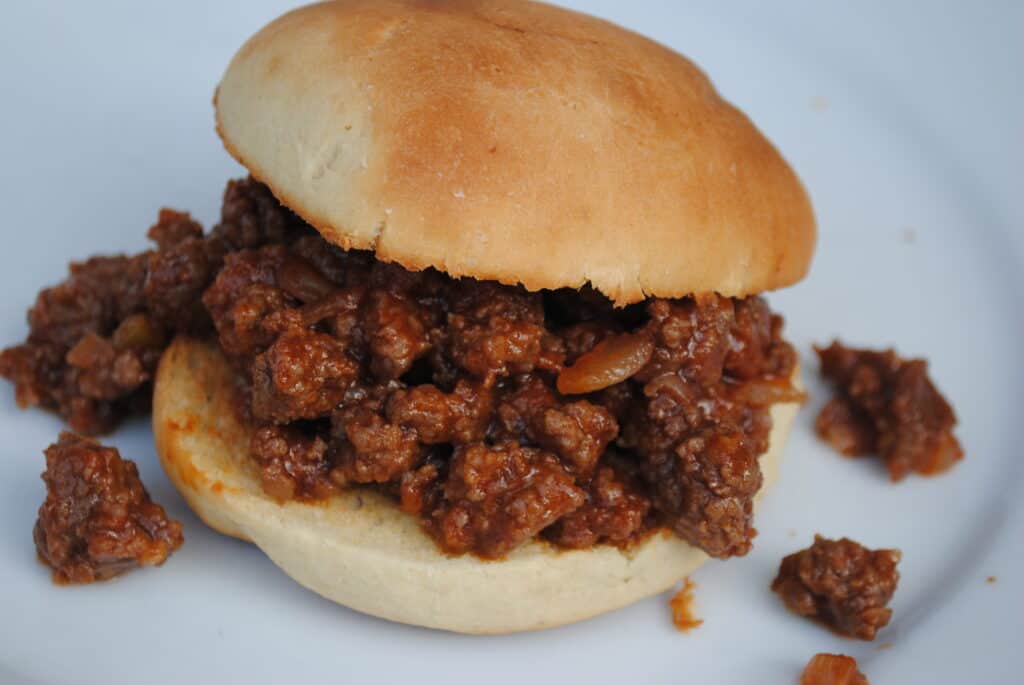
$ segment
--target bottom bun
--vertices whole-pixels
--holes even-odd
[[[563,550],[538,542],[527,543],[501,561],[484,561],[470,555],[446,557],[421,529],[417,517],[401,512],[390,499],[368,490],[351,490],[320,503],[287,502],[280,504],[263,493],[258,475],[249,460],[249,434],[232,409],[238,381],[217,349],[205,343],[179,337],[164,354],[155,383],[153,417],[157,449],[165,471],[196,514],[215,530],[256,544],[289,576],[312,591],[352,609],[398,622],[466,633],[499,633],[546,628],[584,619],[619,608],[668,588],[706,561],[706,554],[670,534],[658,533],[628,551],[603,545],[583,550]],[[770,449],[762,458],[766,486],[776,476],[779,457],[798,405],[775,405]]]

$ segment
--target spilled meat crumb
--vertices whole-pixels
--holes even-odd
[[[62,432],[58,442],[46,449],[46,469],[42,476],[47,488],[47,496],[40,510],[33,534],[39,558],[52,569],[54,582],[61,584],[82,584],[110,578],[137,567],[160,565],[183,544],[181,523],[168,519],[164,508],[151,500],[139,477],[135,464],[122,458],[117,450],[68,432]]]
[[[893,350],[877,351],[850,348],[834,341],[828,348],[815,348],[820,359],[822,375],[834,384],[837,395],[824,406],[816,421],[816,432],[842,454],[849,456],[876,454],[886,463],[892,481],[900,481],[912,471],[926,476],[941,473],[963,458],[963,450],[952,432],[957,420],[952,407],[930,379],[926,360],[900,358]]]
[[[886,607],[896,589],[899,577],[896,567],[902,554],[897,550],[870,550],[849,539],[831,540],[817,535],[812,546],[784,558],[771,587],[794,613],[820,621],[841,634],[872,641],[878,630],[889,623],[893,611]]]

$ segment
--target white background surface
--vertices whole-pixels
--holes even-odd
[[[826,394],[806,365],[812,400],[796,426],[780,483],[764,502],[755,550],[746,558],[708,565],[696,574],[700,629],[685,636],[671,629],[663,596],[576,626],[536,634],[474,638],[393,625],[331,605],[294,585],[254,548],[213,534],[191,515],[158,468],[145,421],[134,422],[109,439],[138,464],[153,496],[184,522],[188,544],[163,567],[86,588],[56,588],[34,558],[30,529],[43,494],[41,449],[55,438],[60,422],[41,411],[18,412],[7,384],[0,392],[0,682],[354,682],[418,679],[497,683],[543,682],[558,674],[563,682],[790,683],[814,651],[841,651],[857,656],[873,683],[1013,683],[1024,621],[1024,576],[1021,442],[1024,320],[1024,87],[1024,4],[1016,2],[608,2],[570,3],[644,32],[697,59],[721,89],[773,139],[805,180],[821,224],[818,254],[808,281],[772,297],[802,353],[833,336],[931,358],[934,377],[958,409],[967,459],[948,476],[889,484],[879,464],[841,460],[812,438],[812,419]],[[139,250],[160,205],[190,210],[208,225],[216,216],[225,179],[241,174],[214,136],[210,97],[223,68],[243,39],[289,5],[285,2],[135,2],[24,2],[5,5],[0,23],[0,233],[0,343],[15,343],[25,334],[24,311],[41,285],[60,280],[67,260],[100,251]],[[846,641],[787,613],[767,588],[781,556],[808,544],[814,532],[904,549],[903,579],[894,601],[895,619],[874,644]]]

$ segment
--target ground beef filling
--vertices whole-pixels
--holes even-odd
[[[943,472],[963,458],[963,450],[953,434],[956,418],[952,408],[930,379],[926,360],[919,359],[902,359],[890,349],[882,352],[849,348],[835,341],[829,347],[815,349],[821,361],[821,373],[834,384],[838,392],[823,408],[816,421],[816,432],[845,456],[879,455],[885,463],[893,481],[901,480],[911,472],[929,475]]]
[[[230,182],[225,193],[221,221],[208,235],[186,214],[164,209],[148,235],[159,247],[134,256],[97,257],[71,264],[69,276],[63,283],[42,291],[28,314],[30,332],[26,342],[0,352],[0,374],[14,382],[19,406],[39,406],[56,411],[78,432],[95,436],[112,430],[127,416],[149,410],[152,377],[163,349],[176,332],[202,334],[211,331],[210,319],[200,299],[220,268],[228,251],[255,247],[309,229],[290,212],[279,205],[265,187],[251,180]]]
[[[790,610],[800,615],[819,620],[840,633],[866,640],[873,640],[878,630],[888,624],[893,611],[886,607],[896,589],[899,577],[896,567],[901,557],[899,550],[870,550],[849,539],[831,540],[817,536],[811,547],[785,557],[771,586]]]
[[[134,463],[121,458],[117,450],[65,431],[57,443],[46,448],[46,469],[42,476],[47,488],[47,496],[39,511],[33,534],[39,558],[52,568],[54,581],[63,584],[78,584],[104,580],[136,567],[162,564],[183,542],[181,525],[167,517],[163,508],[152,501],[140,480]]]
[[[263,186],[249,180],[229,184],[221,223],[205,236],[186,215],[165,211],[151,233],[159,249],[123,261],[122,272],[102,277],[110,305],[90,308],[94,289],[80,274],[41,294],[30,316],[29,341],[0,355],[0,373],[15,381],[20,402],[54,407],[82,430],[104,431],[142,402],[160,348],[177,332],[213,336],[236,369],[249,381],[241,411],[254,427],[251,453],[266,492],[279,500],[325,497],[350,486],[372,487],[396,498],[403,510],[417,515],[445,551],[499,557],[538,535],[563,547],[584,548],[597,544],[628,545],[662,526],[718,558],[746,554],[753,538],[752,499],[762,484],[758,458],[768,447],[771,404],[800,399],[790,382],[796,355],[781,336],[782,323],[761,298],[732,299],[709,295],[673,300],[655,299],[618,309],[593,289],[538,292],[471,279],[454,279],[432,269],[415,273],[375,259],[371,253],[335,248],[274,200]],[[94,337],[107,352],[83,356],[105,384],[85,380],[73,350]],[[120,385],[114,368],[124,349],[139,357],[139,372]],[[134,348],[119,342],[118,330],[134,316],[139,331]]]

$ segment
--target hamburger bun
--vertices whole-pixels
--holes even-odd
[[[399,622],[466,633],[498,633],[545,628],[585,619],[623,606],[666,589],[704,563],[706,554],[668,533],[655,534],[628,551],[604,545],[584,550],[561,550],[540,542],[527,543],[501,561],[484,561],[470,555],[446,556],[420,528],[417,516],[405,514],[383,496],[365,489],[351,490],[321,503],[277,502],[265,495],[250,457],[248,428],[235,416],[238,379],[215,346],[179,336],[166,351],[159,366],[153,398],[153,424],[158,454],[166,473],[197,515],[217,531],[257,544],[283,571],[302,585],[327,598],[358,611]],[[775,477],[782,449],[798,404],[774,405],[770,448],[761,458],[766,487]]]
[[[744,115],[720,97],[706,76],[690,61],[662,45],[599,19],[547,5],[519,0],[338,0],[296,9],[261,29],[234,56],[215,94],[217,128],[227,149],[284,203],[339,247],[373,249],[377,257],[416,270],[432,266],[453,276],[522,284],[530,290],[591,285],[621,306],[653,297],[679,297],[713,291],[736,298],[793,284],[807,272],[815,240],[814,216],[801,182],[772,145]]]

